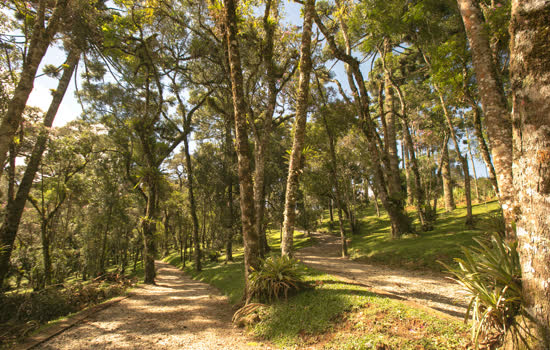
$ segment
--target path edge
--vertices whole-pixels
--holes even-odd
[[[16,345],[11,349],[16,350],[27,350],[32,349],[52,338],[60,334],[96,313],[116,304],[125,299],[129,298],[132,294],[128,294],[110,299],[102,303],[88,307],[68,317],[28,338],[23,342]]]

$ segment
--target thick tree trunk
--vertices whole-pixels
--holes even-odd
[[[243,232],[244,254],[245,282],[245,298],[247,303],[250,299],[249,286],[249,272],[253,269],[259,269],[259,236],[255,229],[254,224],[255,216],[253,183],[250,166],[250,153],[248,139],[248,130],[246,114],[247,109],[244,97],[242,69],[237,33],[238,33],[236,12],[237,0],[225,0],[224,16],[225,32],[227,40],[234,111],[236,138],[236,146],[238,158],[238,168],[240,192],[241,219]]]
[[[394,112],[394,99],[395,99],[388,72],[385,75],[385,112],[386,128],[384,138],[386,151],[390,167],[388,177],[388,186],[391,198],[397,198],[401,197],[404,201],[404,196],[402,188],[399,167],[399,160],[397,152],[396,123],[396,116]]]
[[[550,349],[550,251],[549,246],[550,236],[550,65],[548,60],[549,44],[550,3],[546,1],[528,0],[512,0],[511,35],[511,63],[510,67],[513,99],[514,151],[513,173],[516,198],[514,212],[517,216],[516,227],[521,265],[524,306],[529,314],[535,319],[537,330],[533,345],[535,349]],[[500,163],[494,163],[498,174]]]
[[[485,115],[487,132],[491,146],[491,152],[498,183],[500,203],[504,214],[507,230],[507,235],[510,239],[515,236],[513,228],[514,216],[513,210],[514,188],[512,173],[512,126],[507,106],[506,98],[493,59],[489,40],[486,28],[478,3],[473,0],[457,0],[464,24],[471,49],[473,64],[479,88],[482,107]]]
[[[0,228],[0,247],[5,248],[0,250],[0,289],[3,283],[9,268],[9,263],[13,246],[26,202],[32,186],[35,175],[38,170],[48,139],[49,129],[52,125],[57,112],[79,60],[80,52],[76,51],[71,51],[67,59],[63,74],[53,95],[52,101],[49,107],[43,122],[44,128],[41,129],[20,183],[14,200],[8,202],[2,224]]]
[[[449,212],[457,208],[454,199],[452,181],[449,159],[448,143],[445,143],[442,150],[441,159],[441,171],[443,187],[443,191],[445,206],[446,211]]]
[[[311,52],[311,44],[313,13],[315,10],[315,0],[307,0],[304,6],[304,19],[299,67],[300,71],[298,90],[298,95],[296,103],[296,114],[294,126],[294,139],[290,158],[285,198],[284,219],[283,238],[281,246],[282,254],[288,256],[292,256],[295,216],[296,195],[298,191],[299,177],[302,167],[301,161],[305,138],[309,92],[309,87],[310,73],[312,69]]]
[[[35,76],[40,63],[59,28],[60,21],[67,5],[68,0],[58,0],[51,16],[48,20],[48,26],[44,28],[46,17],[46,1],[42,0],[39,4],[32,31],[27,54],[19,81],[16,87],[12,98],[8,104],[8,108],[6,113],[1,120],[0,129],[0,177],[2,174],[3,168],[6,160],[10,145],[21,122],[23,113],[25,107],[29,96],[33,88]]]

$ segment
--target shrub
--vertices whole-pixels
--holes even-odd
[[[471,313],[473,321],[472,332],[473,341],[477,348],[482,344],[490,348],[502,344],[508,330],[521,337],[523,329],[517,320],[522,313],[521,282],[521,274],[519,258],[517,251],[517,243],[507,243],[497,234],[493,234],[489,240],[475,239],[480,247],[462,248],[465,259],[454,258],[459,267],[453,268],[449,267],[442,263],[454,276],[456,281],[469,291],[472,297],[467,311],[466,320]]]
[[[289,291],[297,291],[307,286],[307,283],[303,281],[303,274],[298,265],[298,261],[286,256],[270,257],[262,261],[260,270],[252,271],[250,275],[250,286],[252,295],[256,297],[260,300],[264,300],[271,301],[284,295],[286,300]]]

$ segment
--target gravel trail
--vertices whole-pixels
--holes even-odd
[[[379,291],[391,294],[400,299],[409,300],[436,310],[457,318],[464,318],[469,300],[467,293],[455,282],[447,278],[443,274],[426,271],[414,271],[381,265],[356,262],[340,257],[340,242],[339,237],[318,233],[312,233],[317,243],[313,246],[304,248],[296,252],[296,256],[307,265],[335,276],[365,285],[375,291]]]
[[[163,262],[157,261],[157,285],[143,285],[133,290],[130,297],[113,306],[99,312],[37,347],[41,349],[198,349],[272,349],[269,344],[255,340],[245,335],[242,330],[234,327],[231,321],[233,311],[225,298],[214,288],[204,283],[192,280],[176,268]]]

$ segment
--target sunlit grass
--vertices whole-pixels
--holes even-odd
[[[377,217],[374,207],[369,207],[360,211],[357,216],[360,220],[360,233],[356,235],[347,234],[351,241],[349,251],[352,259],[361,260],[411,268],[425,268],[439,271],[443,268],[437,261],[442,261],[448,264],[453,264],[453,258],[462,256],[461,246],[470,246],[474,243],[473,238],[485,235],[492,230],[490,216],[498,213],[499,207],[497,200],[486,203],[478,204],[473,206],[473,213],[476,219],[475,228],[471,229],[465,226],[466,207],[462,207],[448,213],[440,209],[433,230],[405,236],[398,240],[391,239],[390,224],[387,214],[382,210],[381,217]],[[328,219],[324,219],[322,229],[326,232],[329,226]],[[414,211],[408,214],[414,218],[413,224],[419,225]]]

